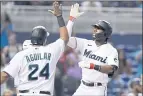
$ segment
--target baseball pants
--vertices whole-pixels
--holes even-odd
[[[87,86],[85,85],[81,82],[80,86],[78,88],[74,94],[72,95],[75,96],[107,96],[107,84],[105,87],[104,85],[100,86]]]

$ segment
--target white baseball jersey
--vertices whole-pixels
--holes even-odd
[[[116,49],[110,44],[109,43],[105,44],[102,45],[98,47],[95,42],[96,41],[91,40],[83,39],[75,37],[71,37],[68,43],[68,46],[75,49],[80,51],[81,53],[81,60],[91,63],[93,63],[97,65],[114,65],[118,66],[119,61],[118,60],[118,53]],[[108,82],[108,75],[95,70],[88,69],[86,68],[82,68],[82,78],[84,81],[91,82],[98,82],[107,84]]]
[[[46,91],[50,91],[53,95],[54,80],[56,68],[56,65],[60,57],[64,51],[65,45],[63,40],[62,39],[58,39],[57,41],[46,46],[42,46],[38,47],[33,46],[20,52],[16,54],[10,62],[9,65],[3,70],[11,76],[15,78],[15,84],[18,90],[33,90]]]

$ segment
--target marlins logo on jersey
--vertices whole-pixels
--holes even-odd
[[[100,56],[94,54],[93,55],[91,50],[90,50],[85,49],[83,56],[87,56],[85,57],[89,58],[99,61],[103,63],[106,63],[107,57],[104,58]]]

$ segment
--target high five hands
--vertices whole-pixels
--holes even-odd
[[[84,14],[84,12],[80,12],[79,9],[79,4],[77,3],[73,5],[72,4],[70,12],[70,16],[74,18],[78,18],[80,16]],[[62,5],[60,4],[56,1],[54,2],[53,3],[53,10],[48,10],[49,12],[56,16],[61,16],[62,14]]]

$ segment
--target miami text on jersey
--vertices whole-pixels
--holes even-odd
[[[35,54],[31,54],[27,56],[26,55],[26,59],[28,63],[32,61],[41,60],[45,59],[46,60],[50,60],[51,56],[51,53],[43,53],[45,54],[37,53],[33,53]]]
[[[99,61],[103,63],[106,63],[107,57],[104,58],[100,56],[94,55],[96,54],[92,54],[91,55],[92,51],[87,51],[89,50],[85,49],[83,56],[85,56],[92,59]]]

